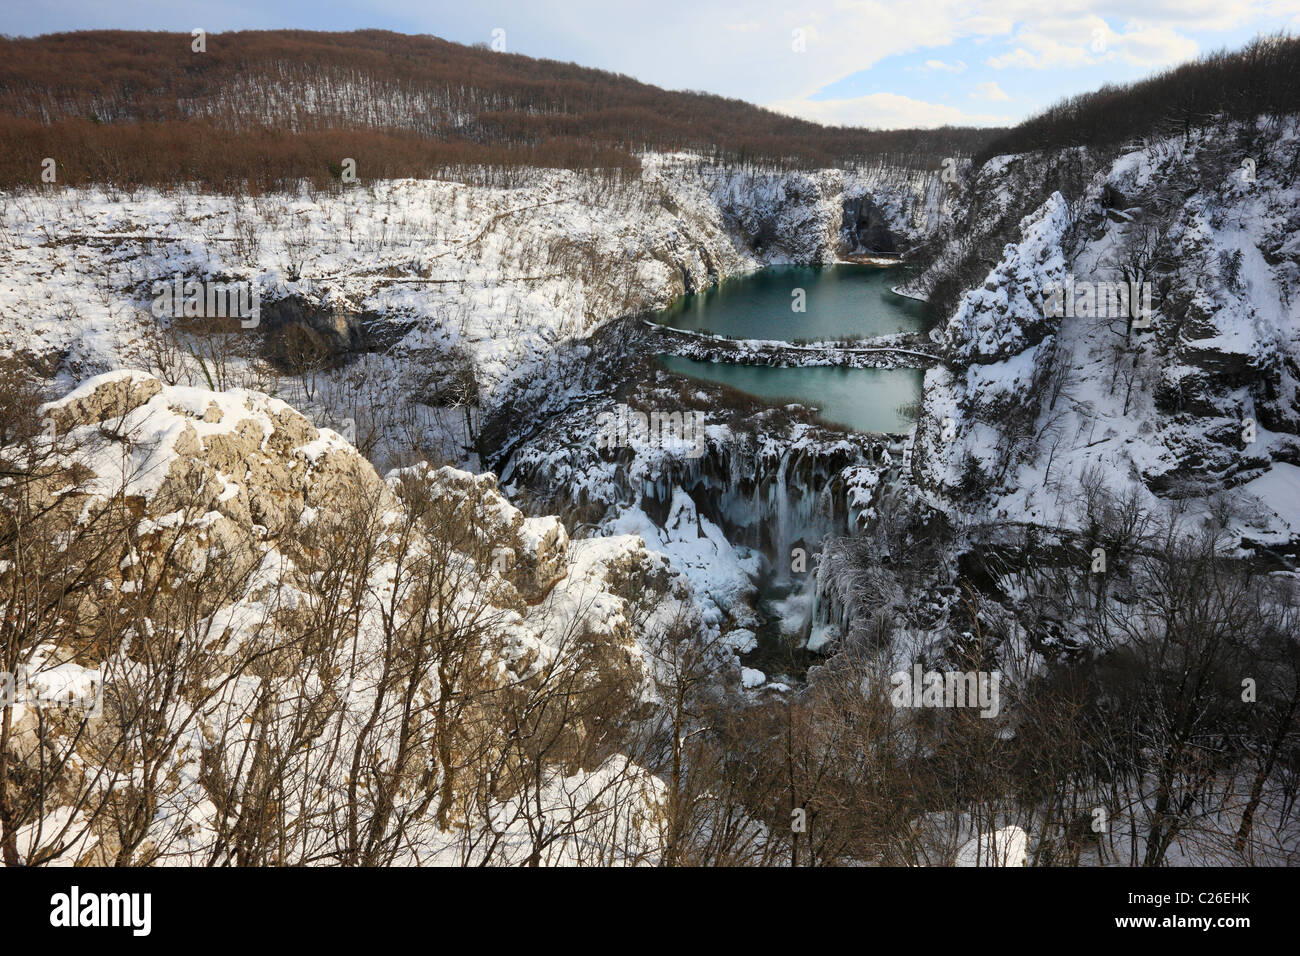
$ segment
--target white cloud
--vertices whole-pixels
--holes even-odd
[[[1110,4],[1096,3],[1089,4],[1116,18],[1188,31],[1225,32],[1262,17],[1283,17],[1289,13],[1300,12],[1300,0],[1144,0],[1138,12],[1130,5],[1112,8]]]
[[[1090,89],[1111,78],[1107,65],[1151,69],[1196,56],[1198,43],[1217,47],[1215,32],[1234,30],[1232,44],[1250,27],[1274,29],[1300,12],[1300,0],[1060,0],[803,0],[797,5],[784,0],[707,3],[700,0],[639,0],[615,5],[606,0],[543,0],[527,5],[514,0],[368,0],[322,5],[318,27],[340,30],[375,27],[436,34],[462,43],[489,40],[493,26],[508,29],[510,50],[614,71],[672,89],[704,90],[760,103],[781,102],[800,115],[830,115],[833,121],[882,123],[897,113],[910,122],[961,122],[964,115],[954,108],[901,95],[943,96],[933,91],[935,77],[962,74],[967,92],[996,69],[1084,68],[1068,82],[1077,90]],[[119,10],[98,0],[67,0],[60,4],[14,4],[5,30],[22,33],[102,27],[190,30],[197,21],[219,30],[280,27],[293,18],[282,0],[249,6],[233,0],[137,0]],[[901,55],[914,57],[910,73],[885,62],[871,89],[891,91],[868,99],[814,102],[808,99],[832,84]],[[806,53],[792,50],[792,29],[806,30]],[[1020,89],[1015,100],[1018,107],[1033,106],[1035,98]],[[1065,85],[1057,81],[1048,95],[1058,96]],[[1100,30],[1102,46],[1094,51],[1094,31]],[[1005,102],[993,97],[966,104]]]
[[[810,0],[748,0],[744,3],[705,3],[698,0],[642,0],[612,5],[606,0],[543,0],[526,6],[514,0],[476,0],[472,11],[448,0],[371,0],[380,10],[403,11],[411,27],[458,38],[449,24],[462,22],[479,36],[489,23],[510,29],[513,50],[609,69],[673,89],[702,89],[759,103],[804,101],[832,84],[883,64],[885,72],[870,89],[939,98],[926,80],[958,73],[972,81],[989,79],[990,66],[1002,69],[1080,68],[1076,89],[1090,89],[1111,78],[1109,67],[1153,69],[1195,56],[1200,43],[1214,43],[1200,32],[1282,24],[1300,5],[1300,0],[1076,0]],[[913,55],[911,72],[891,68],[890,57]],[[794,29],[804,29],[803,53],[791,47]],[[1018,105],[1032,106],[1034,96],[1016,95]],[[1101,30],[1102,49],[1092,49],[1095,30]],[[1049,96],[1060,96],[1065,84],[1056,81]],[[981,48],[978,62],[968,51],[973,44]]]
[[[971,98],[983,99],[990,101],[1007,101],[1011,98],[1001,89],[997,83],[993,81],[977,83],[974,91],[970,94]]]
[[[1014,20],[1009,17],[1001,16],[988,16],[979,15],[964,18],[960,23],[963,34],[981,38],[993,37],[1010,34],[1014,28]]]
[[[1120,35],[1112,40],[1112,46],[1125,61],[1136,65],[1146,67],[1158,67],[1194,58],[1200,52],[1197,43],[1167,27],[1153,27]]]
[[[1008,53],[987,58],[986,64],[997,69],[1016,68],[1045,69],[1096,65],[1115,60],[1146,68],[1165,66],[1195,57],[1199,51],[1196,42],[1166,26],[1137,26],[1130,23],[1123,32],[1116,32],[1100,16],[1091,15],[1065,19],[1044,19],[1017,32],[1013,41],[1018,45]]]
[[[821,100],[793,99],[768,104],[770,109],[828,125],[865,126],[879,128],[930,128],[945,125],[970,125],[983,126],[1012,124],[1016,119],[1010,116],[966,112],[956,107],[920,100],[894,93],[876,93],[859,97]]]

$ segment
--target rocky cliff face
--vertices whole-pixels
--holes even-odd
[[[896,255],[936,228],[946,209],[948,192],[935,172],[877,167],[855,171],[829,170],[806,173],[725,173],[713,175],[709,189],[728,229],[750,253],[764,263],[828,263],[845,256],[875,254]]]
[[[356,420],[359,434],[373,424],[381,450],[405,443],[410,422],[378,421],[380,409],[410,414],[425,445],[470,464],[461,406],[492,408],[497,396],[544,370],[560,345],[579,341],[612,319],[667,305],[676,297],[770,263],[833,262],[839,255],[901,248],[934,227],[945,201],[936,175],[886,168],[779,172],[710,166],[688,156],[647,156],[639,180],[616,182],[577,173],[541,170],[515,189],[412,180],[365,183],[338,193],[237,198],[145,190],[131,197],[75,188],[4,206],[3,226],[15,241],[0,251],[0,268],[16,280],[0,292],[0,349],[32,356],[61,391],[92,375],[118,368],[150,368],[166,381],[223,388],[232,383],[265,389],[275,376],[311,374],[311,387],[280,383],[298,407],[317,406],[330,413],[320,421]],[[261,321],[209,343],[195,340],[212,323],[154,314],[154,281],[173,283],[179,275],[186,281],[247,281],[260,291]]]
[[[31,698],[11,709],[13,750],[34,773],[43,751],[64,753],[79,771],[61,784],[65,805],[49,805],[27,823],[25,852],[54,851],[85,861],[199,861],[215,849],[229,807],[220,781],[240,778],[248,723],[278,738],[307,719],[316,730],[280,754],[288,786],[303,786],[292,813],[346,814],[348,798],[327,796],[310,813],[301,801],[314,786],[342,795],[356,780],[331,754],[375,748],[368,761],[393,762],[392,798],[418,806],[420,788],[439,782],[438,812],[416,822],[405,852],[451,840],[440,833],[477,812],[472,781],[461,784],[452,764],[470,759],[468,738],[430,738],[427,750],[404,752],[404,734],[436,733],[422,722],[452,701],[475,700],[476,720],[503,728],[558,690],[556,674],[568,674],[569,716],[531,725],[549,739],[544,776],[593,773],[615,745],[615,732],[647,708],[657,692],[649,648],[670,620],[687,629],[698,616],[688,581],[635,535],[571,542],[556,518],[526,517],[500,496],[494,477],[419,464],[382,477],[341,435],[315,426],[286,404],[258,393],[169,386],[144,373],[116,372],[97,377],[40,409],[47,426],[30,446],[4,448],[5,459],[29,465],[30,482],[6,486],[6,508],[28,517],[24,548],[39,548],[43,568],[7,561],[0,571],[6,591],[76,578],[60,614],[45,617],[37,601],[33,626],[13,633],[11,646],[30,688],[95,684],[109,690],[87,732],[75,710],[50,713]],[[102,776],[142,774],[151,799],[169,807],[129,840],[112,826]],[[472,758],[512,762],[505,741]],[[157,726],[138,723],[141,701],[156,713]],[[600,700],[600,707],[583,714],[578,699]]]
[[[1231,488],[1242,506],[1238,530],[1252,540],[1292,544],[1300,529],[1300,514],[1273,495],[1296,484],[1298,295],[1300,264],[1295,238],[1295,193],[1288,170],[1298,136],[1293,122],[1272,133],[1243,127],[1229,144],[1218,135],[1157,141],[1116,158],[1092,157],[1078,150],[1045,157],[999,157],[985,167],[957,217],[984,224],[983,238],[950,241],[945,260],[918,280],[917,287],[931,286],[973,247],[992,242],[1014,196],[1034,195],[1034,183],[1095,168],[1079,200],[1069,204],[1057,193],[1027,214],[980,286],[967,292],[934,338],[944,351],[945,365],[928,373],[916,476],[934,490],[1019,518],[1069,513],[1067,488],[1091,468],[1117,489],[1136,479],[1151,499],[1215,496]],[[1107,290],[1131,283],[1149,286],[1153,310],[1146,320],[1106,305]],[[1044,295],[1061,287],[1074,292],[1073,309],[1053,311]],[[1249,150],[1257,175],[1246,179],[1240,151]]]

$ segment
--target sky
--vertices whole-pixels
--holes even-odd
[[[1069,95],[1139,78],[1220,48],[1238,49],[1260,33],[1300,33],[1300,0],[814,0],[804,3],[787,0],[530,0],[371,0],[367,3],[291,0],[192,2],[185,0],[0,0],[1,30],[11,36],[106,28],[182,31],[285,28],[335,30],[374,28],[439,37],[610,70],[670,89],[704,90],[824,123],[883,128],[1012,124]]]

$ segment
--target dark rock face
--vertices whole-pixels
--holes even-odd
[[[754,254],[761,255],[772,247],[777,246],[778,231],[775,223],[770,219],[763,219],[758,224],[758,228],[746,236],[746,241]]]
[[[1103,208],[1108,209],[1116,208],[1121,209],[1128,207],[1129,203],[1125,195],[1117,188],[1113,184],[1107,183],[1104,187],[1101,194],[1101,201]]]
[[[1177,464],[1145,478],[1154,492],[1177,498],[1185,487],[1231,487],[1258,476],[1274,461],[1290,462],[1300,451],[1300,441],[1292,437],[1298,429],[1294,406],[1294,362],[1278,353],[1250,354],[1218,348],[1210,337],[1179,342],[1173,353],[1178,361],[1164,368],[1154,390],[1156,407],[1166,418],[1159,424]],[[1277,434],[1275,447],[1244,444],[1241,432],[1247,419]],[[1216,332],[1213,324],[1203,331]]]
[[[1227,414],[1213,393],[1204,375],[1198,371],[1187,371],[1179,375],[1172,374],[1175,370],[1168,368],[1155,387],[1154,396],[1156,408],[1166,415],[1183,414],[1208,417]]]
[[[322,342],[328,344],[337,351],[347,351],[358,347],[363,336],[361,318],[359,314],[334,307],[315,305],[300,296],[289,296],[278,300],[262,303],[260,328],[266,333],[273,334],[291,326],[307,327],[317,334]]]
[[[1235,423],[1227,423],[1223,427],[1201,434],[1187,430],[1173,434],[1166,439],[1177,459],[1177,465],[1157,474],[1143,475],[1146,485],[1156,494],[1172,498],[1201,496],[1207,489],[1232,487],[1257,477],[1271,466],[1268,454],[1258,455],[1248,453],[1242,443]]]
[[[897,255],[900,251],[897,241],[886,220],[869,195],[844,199],[842,204],[841,253],[871,253],[889,255]]]
[[[1271,431],[1300,436],[1300,390],[1296,384],[1300,379],[1300,367],[1292,356],[1279,354],[1270,361],[1266,361],[1254,391],[1256,410],[1262,424]]]
[[[651,256],[669,267],[679,279],[679,287],[676,291],[680,294],[692,294],[717,284],[721,277],[718,264],[706,243],[695,238],[683,230],[683,238],[670,240],[667,250],[651,250]]]
[[[293,371],[305,363],[327,365],[340,364],[351,354],[382,350],[401,338],[412,326],[369,313],[353,311],[336,305],[316,304],[296,295],[261,303],[259,328],[263,335],[263,353],[284,371]]]

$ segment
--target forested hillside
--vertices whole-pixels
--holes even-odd
[[[212,187],[272,187],[307,178],[320,184],[338,178],[343,157],[355,158],[359,175],[369,179],[432,175],[463,165],[635,169],[642,151],[694,150],[712,159],[788,168],[816,168],[869,161],[933,169],[943,157],[969,155],[986,143],[993,131],[969,129],[887,130],[825,127],[738,101],[704,93],[667,91],[617,74],[420,36],[373,31],[342,33],[278,31],[214,34],[203,38],[204,52],[195,52],[196,39],[184,34],[94,31],[0,41],[0,186],[37,183],[44,156],[57,159],[60,183],[158,184],[197,181]]]
[[[1223,124],[1255,117],[1281,117],[1300,109],[1300,39],[1284,36],[1261,37],[1240,51],[1218,51],[1193,62],[1167,69],[1135,84],[1109,85],[1064,100],[989,141],[977,155],[976,166],[997,155],[1075,146],[1114,147],[1142,139],[1177,134],[1188,136],[1192,130],[1213,123]]]

